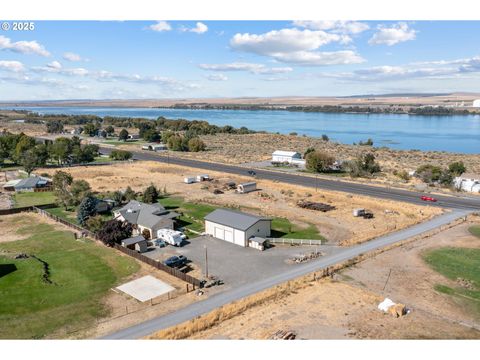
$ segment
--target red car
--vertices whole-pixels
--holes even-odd
[[[437,199],[436,199],[432,197],[425,196],[421,196],[421,200],[426,201],[437,202]]]

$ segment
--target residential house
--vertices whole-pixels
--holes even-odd
[[[114,211],[114,218],[120,221],[126,221],[134,226],[134,234],[143,234],[144,230],[147,230],[151,239],[155,238],[158,230],[163,228],[174,229],[175,225],[175,218],[179,216],[179,214],[175,212],[167,210],[160,204],[148,204],[133,200],[119,209]]]
[[[13,180],[6,183],[3,187],[3,189],[8,191],[23,192],[32,192],[37,191],[40,189],[47,189],[51,187],[52,183],[51,179],[45,177],[39,176],[33,176],[23,179],[18,180]]]

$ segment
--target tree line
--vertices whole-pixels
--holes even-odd
[[[44,166],[48,163],[55,163],[59,165],[66,165],[86,163],[92,162],[99,154],[99,146],[92,144],[82,145],[80,138],[75,136],[71,138],[60,137],[52,141],[48,141],[45,143],[40,143],[34,138],[23,133],[15,134],[4,132],[0,134],[0,165],[3,165],[7,160],[14,164],[21,165],[29,175],[36,169]]]

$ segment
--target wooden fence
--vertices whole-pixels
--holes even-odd
[[[32,211],[35,210],[35,206],[29,206],[27,207],[22,207],[6,209],[0,209],[0,216],[5,215],[15,214],[28,211]],[[47,204],[39,206],[39,210],[44,209],[50,208],[52,207],[56,207],[56,205],[54,204]]]
[[[125,247],[115,244],[114,248],[141,261],[145,263],[158,269],[168,273],[171,275],[191,284],[197,287],[202,287],[203,285],[201,281],[197,279],[174,268],[167,266],[160,262],[141,254],[134,250],[129,249]]]
[[[141,254],[134,250],[129,249],[116,244],[115,244],[114,248],[145,263],[169,274],[186,282],[191,284],[195,287],[202,287],[203,285],[201,281],[174,268],[169,267],[160,262]],[[101,241],[94,233],[82,227],[67,221],[44,210],[45,206],[41,208],[37,207],[26,208],[22,211],[31,210],[35,211],[38,213],[64,225],[82,233],[84,235],[99,241]]]

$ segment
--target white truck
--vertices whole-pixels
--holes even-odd
[[[173,230],[171,229],[161,229],[157,231],[157,238],[162,240],[166,242],[168,244],[175,246],[181,246],[181,245],[183,241],[186,237],[182,232]]]

